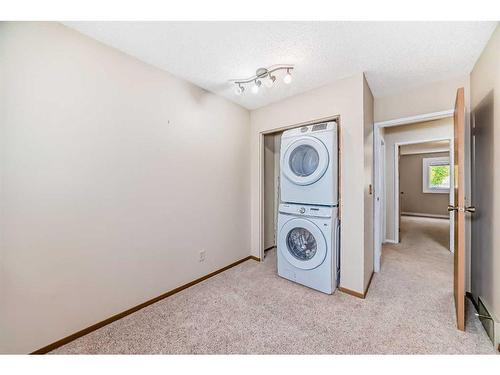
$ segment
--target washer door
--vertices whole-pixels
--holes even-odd
[[[319,180],[323,175],[328,167],[329,159],[328,151],[325,145],[319,140],[313,137],[303,137],[290,144],[284,154],[282,162],[282,167],[284,175],[292,182],[298,185],[309,185]]]
[[[320,229],[312,221],[301,218],[296,218],[290,220],[284,224],[279,233],[279,241],[281,252],[288,262],[298,268],[308,270],[318,267],[325,259],[327,250],[326,241]]]

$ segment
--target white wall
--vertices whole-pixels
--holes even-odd
[[[249,112],[242,108],[56,23],[0,23],[0,141],[1,201],[0,224],[1,265],[0,274],[0,353],[27,353],[249,255],[250,247]],[[206,262],[197,262],[200,249],[206,249]],[[254,144],[251,154],[256,157]]]
[[[484,217],[484,210],[482,220],[491,222],[492,229],[490,246],[482,249],[473,249],[477,257],[479,272],[472,275],[474,287],[472,291],[475,297],[480,296],[488,305],[496,319],[500,319],[500,233],[499,229],[500,215],[500,195],[499,191],[500,183],[500,134],[500,87],[500,27],[497,27],[471,73],[471,108],[475,111],[490,94],[493,98],[492,108],[493,114],[493,141],[492,169],[493,176],[491,209],[492,217]],[[478,207],[477,214],[481,215],[481,207]],[[487,187],[480,187],[486,190]],[[489,243],[484,240],[484,244]]]
[[[286,99],[251,112],[251,251],[253,256],[260,256],[259,247],[260,206],[259,201],[261,179],[259,168],[261,144],[260,133],[336,115],[340,115],[341,129],[341,146],[344,157],[341,166],[341,184],[340,188],[341,198],[342,225],[341,258],[342,265],[341,286],[362,293],[364,289],[365,267],[371,268],[373,264],[365,265],[365,245],[364,226],[365,204],[364,198],[368,182],[365,178],[365,160],[364,141],[369,139],[369,135],[365,133],[363,110],[363,90],[364,84],[363,73],[341,80],[329,85]],[[374,251],[367,246],[366,251]]]
[[[446,139],[453,138],[453,118],[443,119],[409,125],[405,125],[385,128],[384,137],[386,148],[385,162],[386,170],[386,227],[386,235],[385,240],[392,241],[396,240],[395,225],[395,221],[399,219],[394,213],[394,200],[398,198],[398,192],[395,192],[395,144],[405,142],[417,142],[435,139]]]

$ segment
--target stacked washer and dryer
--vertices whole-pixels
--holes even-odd
[[[278,214],[278,231],[277,252],[278,274],[282,277],[331,295],[336,289],[340,275],[339,248],[340,225],[338,215],[338,127],[336,121],[331,121],[293,129],[283,132],[281,140],[280,163],[280,193],[281,201]]]

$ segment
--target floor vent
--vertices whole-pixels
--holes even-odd
[[[478,297],[477,310],[476,316],[478,317],[482,324],[487,334],[491,340],[494,346],[500,348],[500,323],[491,315],[487,306],[481,298],[482,297]]]

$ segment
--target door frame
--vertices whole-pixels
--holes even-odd
[[[394,220],[395,242],[399,244],[400,240],[399,232],[400,226],[400,218],[401,214],[400,209],[400,190],[399,167],[399,153],[400,146],[415,144],[438,141],[449,141],[449,151],[448,149],[450,168],[450,179],[449,204],[454,206],[454,171],[452,167],[454,160],[454,146],[452,137],[447,138],[439,137],[430,137],[423,139],[414,141],[400,142],[394,144],[393,159],[394,157],[394,197],[393,195],[394,203],[394,214],[396,219]],[[453,214],[452,212],[449,218],[450,222],[450,239],[449,248],[450,252],[453,252],[453,244],[454,240],[452,235],[453,231]]]
[[[322,122],[326,122],[336,120],[338,128],[338,140],[339,154],[338,167],[339,203],[341,198],[340,180],[341,176],[341,168],[340,151],[342,146],[341,133],[340,114],[330,116],[326,117],[280,127],[278,127],[265,131],[259,132],[259,149],[258,156],[259,160],[258,165],[259,170],[258,175],[259,180],[258,184],[259,188],[259,210],[258,214],[259,222],[259,258],[262,263],[264,259],[264,189],[264,135],[282,132],[286,130],[302,127]],[[339,218],[341,214],[340,206],[339,209]]]
[[[386,210],[386,190],[385,185],[386,163],[385,157],[386,153],[386,147],[384,137],[383,137],[379,128],[375,133],[374,142],[378,147],[374,147],[374,184],[375,188],[374,211],[374,272],[380,272],[380,265],[381,243],[388,241],[385,239],[386,227],[386,215],[384,214]],[[378,255],[378,262],[376,258]]]
[[[381,140],[383,140],[382,133],[383,128],[395,126],[408,125],[440,119],[453,117],[454,109],[447,110],[422,114],[418,115],[393,119],[374,123],[373,151],[374,161],[374,185],[383,191],[375,191],[375,197],[380,196],[379,193],[385,193],[385,189],[386,183],[385,178],[385,174],[381,174],[381,164],[383,161],[380,156]],[[385,197],[383,197],[383,205],[374,198],[374,237],[375,241],[374,246],[374,272],[380,272],[381,256],[382,244],[386,242],[395,242],[385,239],[385,234],[381,231],[385,229]],[[396,230],[397,239],[399,240],[399,234]],[[380,220],[380,216],[384,218],[383,220]],[[399,223],[396,228],[399,230]]]

